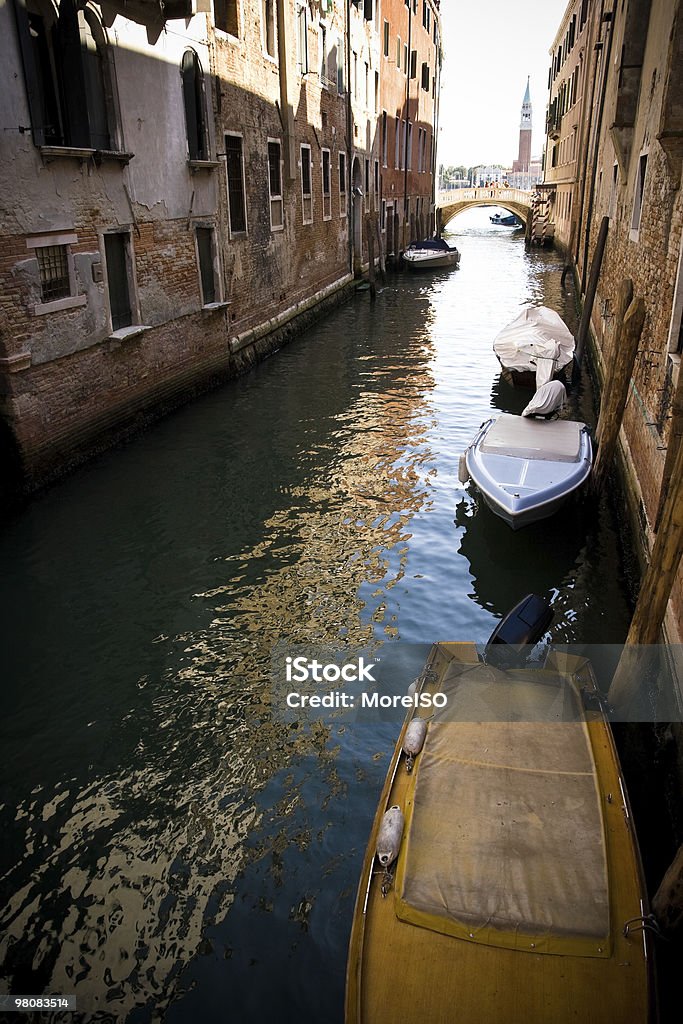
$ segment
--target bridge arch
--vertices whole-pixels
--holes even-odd
[[[485,206],[502,208],[515,215],[522,221],[525,227],[531,214],[532,193],[520,189],[482,187],[469,189],[445,190],[438,193],[437,204],[440,214],[442,228],[461,213],[468,209]]]

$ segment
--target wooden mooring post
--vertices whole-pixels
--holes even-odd
[[[575,361],[576,365],[580,366],[590,325],[591,315],[599,278],[609,225],[609,219],[606,215],[602,219],[591,266],[588,284],[586,291],[581,319],[576,340]]]
[[[368,271],[368,278],[370,289],[370,298],[374,301],[376,297],[375,268],[375,230],[374,219],[371,214],[367,214],[365,220],[365,227],[367,239],[369,264]]]
[[[679,445],[672,471],[671,482],[664,504],[648,567],[642,581],[634,614],[623,651],[608,693],[609,702],[617,709],[627,709],[638,693],[648,653],[647,647],[658,643],[661,629],[674,580],[683,554],[683,445]]]
[[[683,845],[681,844],[672,863],[666,872],[658,889],[652,901],[652,909],[662,930],[666,933],[671,933],[683,930]]]
[[[628,395],[629,387],[645,317],[645,305],[642,297],[633,298],[633,287],[631,279],[622,279],[618,292],[615,330],[609,367],[603,385],[599,417],[596,433],[599,448],[592,479],[593,490],[597,492],[603,485],[612,463]]]

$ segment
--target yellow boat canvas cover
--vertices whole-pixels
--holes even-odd
[[[434,716],[414,775],[406,809],[406,834],[397,870],[395,897],[397,915],[403,920],[458,937],[494,945],[537,952],[609,956],[609,901],[604,826],[591,746],[579,696],[563,677],[546,675],[546,686],[521,671],[505,673],[484,665],[447,672],[442,687],[449,697],[448,711]]]

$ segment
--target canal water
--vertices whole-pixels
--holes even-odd
[[[514,534],[458,481],[458,456],[491,408],[519,411],[526,400],[500,382],[491,339],[526,303],[549,304],[575,328],[574,296],[560,288],[560,260],[554,252],[525,251],[521,233],[489,225],[489,210],[477,210],[454,222],[462,268],[423,276],[393,275],[373,305],[363,292],[254,371],[174,414],[126,446],[102,456],[30,503],[0,536],[0,610],[5,633],[0,804],[0,992],[76,994],[85,1020],[143,1022],[290,1021],[341,1024],[347,940],[363,850],[398,729],[396,721],[285,721],[273,711],[271,653],[301,644],[333,648],[363,644],[386,652],[442,639],[485,640],[501,616],[529,590],[553,599],[555,642],[619,643],[629,622],[628,581],[611,512],[572,506],[549,522]],[[579,416],[592,418],[588,385],[572,397]]]

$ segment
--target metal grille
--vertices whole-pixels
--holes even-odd
[[[70,296],[70,286],[66,245],[56,245],[37,248],[36,252],[40,274],[42,301],[46,302]]]

